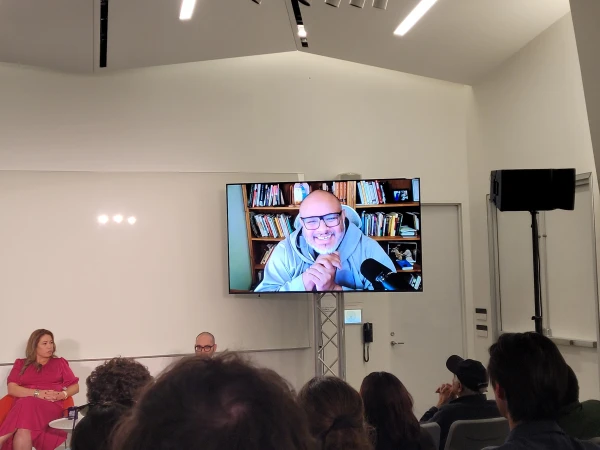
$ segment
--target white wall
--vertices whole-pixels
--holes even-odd
[[[167,171],[188,171],[301,172],[309,179],[331,177],[344,172],[357,172],[366,177],[420,176],[422,180],[422,201],[461,203],[463,212],[467,311],[472,310],[467,158],[466,115],[468,88],[459,85],[297,52],[145,69],[94,76],[73,75],[0,64],[0,170]],[[301,366],[306,358],[295,353],[295,364],[275,358],[269,364],[282,372]],[[369,320],[387,322],[386,304],[369,313]],[[468,320],[469,336],[473,336],[472,321]],[[372,362],[383,360],[374,354]],[[386,369],[372,366],[370,370]]]
[[[585,0],[570,0],[571,8],[584,87],[586,104],[596,163],[596,175],[600,175],[600,68],[597,45],[600,39],[600,27],[598,27],[598,18],[600,14],[600,2]]]
[[[594,163],[579,64],[571,17],[567,15],[535,39],[480,83],[473,87],[469,108],[468,138],[469,142],[469,181],[473,259],[473,294],[476,306],[490,308],[490,290],[486,203],[485,196],[489,191],[489,172],[495,169],[555,167],[575,167],[578,173],[594,171]],[[582,383],[582,395],[598,397],[597,375],[584,370],[595,357],[595,351],[583,349],[562,349],[567,359],[574,367]],[[476,356],[487,361],[487,348],[491,343],[491,339],[476,338]],[[523,255],[523,264],[530,264],[530,253]]]

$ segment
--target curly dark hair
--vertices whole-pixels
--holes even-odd
[[[146,367],[133,359],[116,357],[95,368],[86,381],[88,403],[95,405],[118,404],[128,407],[133,406],[141,390],[152,381],[152,377]]]

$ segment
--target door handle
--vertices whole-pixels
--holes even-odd
[[[402,345],[405,343],[401,342],[391,341],[390,343],[392,347],[398,345]]]

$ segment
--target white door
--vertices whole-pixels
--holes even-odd
[[[414,398],[417,418],[437,402],[436,387],[451,380],[451,375],[445,367],[446,359],[453,354],[464,356],[464,332],[463,313],[461,232],[458,205],[424,205],[422,209],[423,293],[408,293],[395,296],[389,302],[390,335],[379,337],[388,341],[390,360],[390,369],[405,385]],[[404,343],[392,346],[391,341]]]

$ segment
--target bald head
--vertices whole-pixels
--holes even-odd
[[[342,205],[339,199],[333,194],[327,191],[319,190],[315,190],[308,195],[302,202],[300,206],[300,216],[304,217],[326,215],[326,214],[340,212],[342,209]]]
[[[197,337],[195,343],[195,353],[200,356],[211,357],[215,353],[217,346],[215,342],[215,336],[208,332],[201,332]]]

